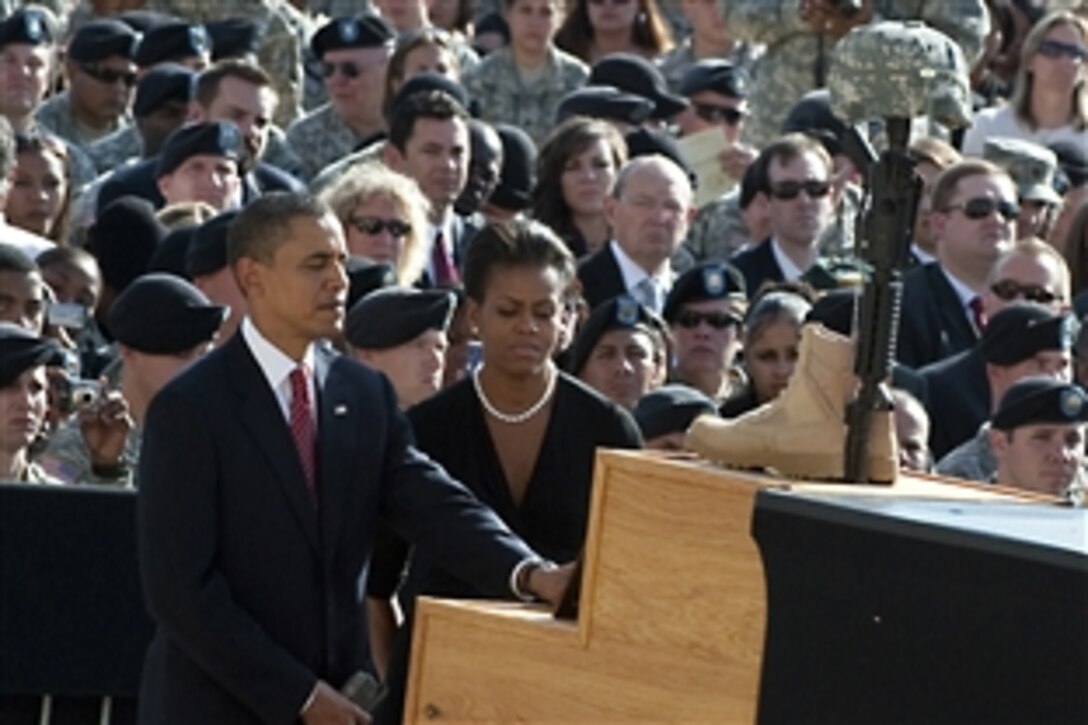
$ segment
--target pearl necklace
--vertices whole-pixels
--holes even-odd
[[[519,413],[511,414],[504,413],[496,408],[487,397],[480,381],[480,374],[484,366],[480,365],[473,373],[472,378],[475,391],[482,406],[489,415],[506,424],[520,424],[535,416],[547,403],[554,392],[558,373],[554,370],[541,397],[536,403]]]

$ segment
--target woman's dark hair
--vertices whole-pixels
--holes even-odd
[[[655,0],[637,0],[639,6],[632,28],[632,42],[634,46],[650,55],[655,56],[666,52],[672,48],[674,44],[671,32]],[[589,18],[587,6],[589,0],[577,0],[554,37],[557,47],[588,62],[594,31]]]
[[[561,180],[566,165],[571,158],[581,153],[598,140],[603,140],[611,147],[613,163],[617,172],[627,161],[627,149],[625,141],[616,128],[607,121],[576,116],[566,120],[552,131],[542,145],[537,160],[537,183],[532,192],[531,207],[533,217],[552,228],[562,237],[567,238],[573,231],[571,211],[562,194]],[[585,250],[571,250],[577,253]]]
[[[73,196],[72,191],[72,164],[67,146],[57,137],[36,132],[24,135],[15,135],[16,160],[20,154],[28,153],[51,154],[60,161],[63,171],[65,188],[58,215],[51,229],[46,230],[45,237],[60,245],[67,245],[68,241]]]
[[[490,223],[474,236],[465,261],[463,281],[467,296],[478,303],[483,303],[492,270],[499,268],[519,267],[552,268],[558,272],[560,279],[560,288],[566,291],[575,275],[575,263],[574,258],[552,230],[533,220],[515,219],[511,221]]]

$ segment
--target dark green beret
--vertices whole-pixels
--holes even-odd
[[[118,342],[135,350],[149,354],[165,355],[182,353],[213,339],[229,312],[228,308],[212,304],[205,294],[182,278],[163,273],[151,273],[139,277],[118,296],[109,312],[108,328]]]
[[[1088,421],[1088,396],[1078,385],[1059,381],[1050,377],[1030,377],[1015,383],[1004,395],[996,412],[991,420],[991,427],[998,430],[1008,431],[1027,425],[1052,423],[1057,424],[1073,424]]]
[[[595,308],[582,326],[574,343],[570,371],[575,375],[580,374],[601,337],[607,332],[618,329],[635,329],[659,335],[664,339],[666,326],[659,316],[627,294],[623,294],[600,304]]]
[[[46,45],[55,43],[55,30],[52,26],[52,20],[43,12],[35,8],[27,8],[19,10],[0,22],[0,48],[10,44]]]
[[[39,337],[24,328],[12,323],[4,322],[0,324],[0,389],[11,384],[26,370],[41,365],[61,365],[64,360],[63,352],[55,341]]]
[[[173,21],[151,28],[143,37],[134,56],[134,60],[139,67],[146,68],[167,61],[180,61],[187,58],[211,53],[212,47],[208,32],[204,25],[192,24],[182,21]]]
[[[746,284],[743,275],[732,265],[719,262],[704,262],[689,269],[678,278],[667,296],[663,311],[663,318],[671,323],[674,321],[682,306],[687,303],[735,297],[739,299],[747,299]]]
[[[716,415],[718,408],[714,401],[698,390],[682,384],[668,384],[646,394],[638,401],[633,412],[644,439],[648,440],[672,433],[685,432],[695,418],[703,414]]]
[[[1077,324],[1073,315],[1059,314],[1040,304],[1028,302],[1016,302],[1001,310],[989,320],[980,340],[980,349],[985,362],[1000,366],[1011,366],[1031,358],[1039,352],[1049,350],[1071,351],[1077,335]]]
[[[228,259],[227,246],[227,235],[230,225],[240,212],[236,210],[229,210],[209,219],[199,226],[187,250],[185,266],[186,275],[189,279],[212,274],[226,267]]]
[[[311,49],[316,58],[321,59],[327,51],[360,48],[370,48],[386,46],[392,47],[395,43],[397,36],[396,30],[385,18],[373,13],[362,13],[355,16],[335,18],[324,25],[315,33],[311,41]]]
[[[176,129],[166,140],[160,153],[155,172],[156,179],[172,172],[192,156],[201,155],[221,156],[238,162],[243,156],[243,141],[237,126],[227,120],[189,124]]]
[[[385,349],[395,347],[408,342],[430,329],[443,330],[447,328],[455,308],[456,297],[451,291],[438,289],[420,290],[412,288],[388,287],[369,293],[350,308],[345,326],[345,336],[354,347],[362,349]]]

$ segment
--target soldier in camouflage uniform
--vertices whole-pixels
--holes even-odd
[[[698,61],[709,59],[727,60],[751,74],[756,60],[762,53],[762,47],[732,38],[717,0],[685,0],[682,4],[683,11],[692,27],[692,33],[659,60],[659,67],[672,92],[680,92],[681,81],[688,69]]]
[[[366,140],[384,129],[384,120],[381,115],[382,93],[386,70],[396,37],[394,28],[377,14],[334,19],[321,28],[311,41],[313,53],[322,60],[332,101],[293,123],[287,130],[287,141],[302,163],[305,179],[312,178],[325,166],[353,152]]]
[[[752,96],[753,114],[747,127],[746,138],[756,146],[763,146],[776,136],[789,109],[805,92],[825,85],[836,42],[851,28],[877,18],[899,20],[918,19],[945,33],[959,44],[967,58],[972,61],[980,54],[989,26],[984,0],[863,0],[861,10],[850,17],[831,9],[832,0],[721,0],[726,6],[727,24],[736,38],[766,45],[766,52],[756,65]]]

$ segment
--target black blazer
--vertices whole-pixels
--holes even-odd
[[[627,290],[623,276],[609,242],[602,248],[582,261],[578,266],[577,275],[583,287],[583,295],[591,310],[616,296],[626,293]]]
[[[344,357],[318,351],[318,508],[313,505],[284,415],[242,334],[237,335],[172,381],[155,397],[148,411],[139,466],[138,545],[146,602],[157,629],[145,659],[140,702],[141,723],[293,723],[319,677],[338,687],[364,664],[357,585],[379,517],[400,534],[494,596],[508,595],[508,578],[515,564],[532,553],[496,517],[413,446],[409,425],[397,409],[393,391],[383,377]]]
[[[930,263],[910,270],[904,277],[902,302],[896,359],[903,365],[919,368],[971,348],[978,341],[978,336],[970,322],[959,298],[938,263]]]
[[[930,397],[927,407],[931,423],[929,445],[935,460],[939,460],[956,447],[974,436],[983,422],[990,418],[991,398],[985,363],[978,344],[969,350],[937,362],[922,369],[920,373],[926,381]]]

